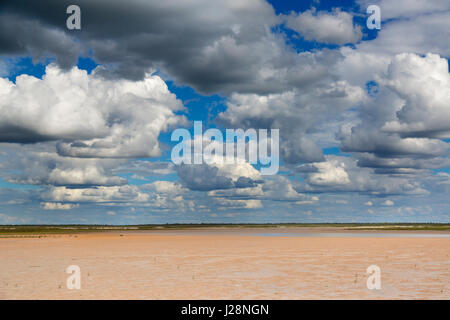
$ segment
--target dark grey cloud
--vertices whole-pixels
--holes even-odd
[[[225,92],[265,92],[278,91],[288,84],[295,85],[296,77],[289,79],[292,75],[287,75],[287,69],[298,63],[297,53],[285,46],[283,36],[273,34],[270,29],[279,22],[273,9],[266,1],[254,0],[240,3],[223,1],[215,2],[203,0],[192,2],[168,1],[95,1],[81,0],[76,3],[81,7],[82,19],[82,30],[67,30],[65,9],[73,2],[48,0],[34,2],[20,1],[4,1],[2,5],[2,20],[5,25],[0,53],[32,54],[39,58],[43,52],[55,55],[63,67],[80,52],[86,54],[91,50],[96,61],[105,64],[114,64],[114,73],[122,77],[141,79],[149,68],[160,68],[181,83],[190,85],[204,93]],[[38,34],[31,32],[32,28],[39,30]],[[14,29],[15,37],[8,36]],[[48,37],[47,33],[53,33],[54,37]],[[276,78],[284,74],[280,80]]]
[[[228,189],[234,186],[233,182],[231,178],[220,175],[218,168],[213,166],[209,166],[205,164],[193,165],[183,165],[178,166],[177,171],[178,175],[183,183],[186,187],[192,190],[199,191],[207,191],[217,189]]]
[[[185,187],[195,191],[206,191],[237,188],[249,188],[254,187],[263,182],[261,179],[255,179],[255,174],[257,171],[248,164],[243,164],[242,171],[234,170],[240,166],[238,165],[223,165],[219,166],[204,164],[182,164],[176,167],[178,176]],[[238,174],[246,174],[241,176]]]
[[[446,157],[419,158],[403,157],[396,157],[393,155],[389,157],[378,157],[371,153],[361,153],[357,155],[358,161],[358,165],[362,167],[366,167],[378,169],[380,168],[403,169],[401,168],[412,169],[435,169],[450,166],[450,160]]]
[[[29,143],[33,143],[45,141],[50,141],[55,139],[55,137],[39,134],[32,129],[28,129],[18,125],[9,124],[0,127],[0,142],[15,143],[19,143],[24,144]]]
[[[54,28],[47,25],[38,19],[30,19],[20,14],[8,14],[0,8],[0,55],[23,55],[30,54],[35,61],[53,57],[57,59],[58,64],[63,68],[69,68],[75,64],[80,53],[80,45],[69,35],[61,28]]]

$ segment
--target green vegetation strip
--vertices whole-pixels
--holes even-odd
[[[186,229],[209,228],[270,228],[303,227],[328,227],[341,228],[354,231],[359,230],[364,231],[391,230],[395,231],[410,230],[421,230],[450,231],[450,224],[420,223],[379,223],[375,224],[337,223],[309,224],[289,223],[283,224],[174,224],[152,225],[0,225],[0,235],[32,235],[55,234],[66,234],[92,232],[119,231],[146,230],[175,230]]]

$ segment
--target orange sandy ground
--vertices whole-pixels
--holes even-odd
[[[70,235],[58,235],[39,238],[0,238],[0,299],[361,299],[450,299],[450,238],[378,238],[274,237],[233,234],[195,234],[133,233],[129,232],[122,235],[118,233],[105,233]],[[366,268],[373,263],[381,268],[382,290],[368,290],[366,286]],[[68,290],[66,286],[67,275],[64,270],[70,265],[80,265],[82,286],[81,290]]]

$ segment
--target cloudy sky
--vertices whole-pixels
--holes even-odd
[[[331,1],[221,0],[118,1],[104,0],[13,0],[0,3],[0,224],[41,223],[81,223],[126,224],[188,222],[439,222],[450,222],[450,77],[448,60],[450,56],[450,2],[446,0],[389,1],[379,0]],[[171,161],[171,132],[177,128],[192,129],[194,120],[202,120],[204,128],[280,129],[280,169],[277,175],[266,176],[249,163],[230,165],[174,165]],[[66,7],[76,3],[81,9],[81,30],[68,30]],[[372,3],[381,7],[381,30],[367,29],[367,9]]]

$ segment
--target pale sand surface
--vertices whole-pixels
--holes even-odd
[[[117,232],[68,235],[55,235],[38,238],[0,238],[0,299],[361,299],[450,299],[450,237],[394,237],[399,233],[381,237],[357,237],[349,232],[346,237],[300,236],[260,236],[259,233],[281,232],[278,230],[210,230],[199,231]],[[381,268],[382,290],[368,290],[366,286],[366,267],[375,264]],[[70,265],[77,265],[81,267],[82,290],[68,290],[66,286],[67,275],[64,270]]]

